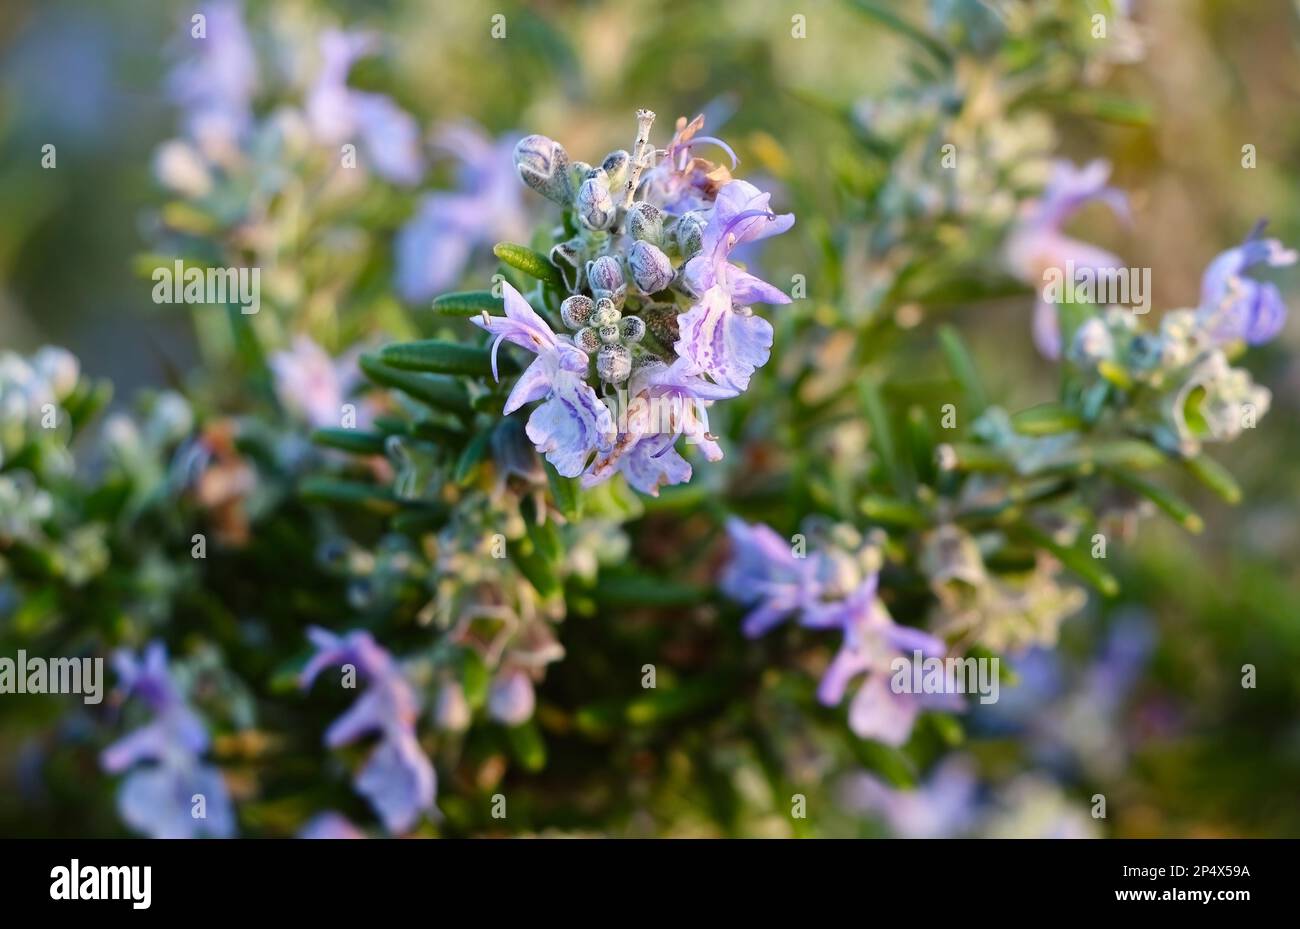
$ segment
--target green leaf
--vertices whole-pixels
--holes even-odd
[[[918,507],[909,503],[881,495],[868,495],[860,501],[859,507],[864,516],[875,522],[906,527],[920,527],[927,523],[926,514]]]
[[[491,291],[467,291],[444,294],[434,299],[431,306],[433,311],[443,315],[467,318],[476,317],[485,311],[492,315],[499,315],[503,310],[503,299],[492,295]]]
[[[511,727],[506,731],[512,754],[525,770],[532,772],[540,771],[545,767],[547,758],[546,748],[539,728],[534,719],[517,726]]]
[[[438,340],[424,340],[412,342],[392,344],[382,347],[379,358],[382,363],[402,370],[486,377],[492,376],[491,354],[489,349]],[[508,357],[499,358],[499,368],[505,368]]]
[[[875,384],[866,376],[858,381],[859,401],[871,428],[872,442],[880,456],[891,482],[900,494],[911,495],[898,461],[891,426],[880,394]]]
[[[951,55],[942,43],[919,28],[901,17],[884,4],[868,0],[853,0],[852,5],[862,13],[873,18],[885,26],[911,41],[934,57],[938,62],[946,67],[951,64]]]
[[[383,434],[342,428],[323,428],[313,431],[311,438],[315,444],[363,455],[383,453],[386,438]]]
[[[307,501],[353,506],[383,515],[390,515],[397,512],[401,507],[400,501],[387,490],[363,483],[326,478],[315,477],[304,480],[299,486],[299,496]]]
[[[462,416],[471,413],[468,391],[460,381],[446,375],[414,373],[388,366],[372,355],[362,355],[358,363],[362,371],[372,382],[381,386],[401,391],[416,400],[436,409],[448,411]]]
[[[1185,501],[1168,489],[1118,470],[1107,472],[1112,479],[1150,501],[1187,530],[1196,535],[1204,530],[1204,520]]]
[[[1206,455],[1202,454],[1194,457],[1183,459],[1183,465],[1194,477],[1226,502],[1234,506],[1242,500],[1242,490],[1233,475],[1225,467]]]
[[[683,606],[698,604],[707,599],[707,592],[700,587],[649,575],[628,573],[610,574],[603,573],[595,594],[599,602],[605,606],[645,606],[660,607]]]
[[[457,462],[453,479],[458,486],[467,486],[473,479],[478,470],[478,466],[483,459],[488,448],[492,430],[484,429],[473,437],[466,445]]]
[[[913,788],[917,782],[917,772],[915,766],[908,756],[898,749],[873,740],[850,738],[849,744],[859,763],[869,771],[878,775],[891,786],[898,788]]]
[[[567,289],[558,270],[547,257],[524,246],[508,243],[498,243],[493,250],[495,255],[506,264],[554,287],[559,291],[567,293]]]
[[[544,599],[556,594],[561,589],[561,583],[551,564],[543,555],[530,534],[521,539],[508,541],[507,549],[509,556],[520,572]]]
[[[972,419],[984,411],[987,405],[987,399],[975,365],[958,331],[950,325],[942,325],[938,332],[939,343],[949,367],[962,389],[967,401],[974,406]]]
[[[1105,595],[1113,597],[1119,592],[1119,584],[1115,577],[1098,565],[1096,560],[1092,558],[1090,552],[1062,545],[1046,533],[1031,525],[1026,525],[1022,527],[1026,536],[1035,544],[1051,553],[1068,569]]]
[[[1022,435],[1035,436],[1050,435],[1079,430],[1082,426],[1082,421],[1078,415],[1063,405],[1056,403],[1045,403],[1015,413],[1011,418],[1014,429]]]
[[[564,516],[571,520],[576,520],[581,517],[583,509],[583,496],[578,478],[567,478],[558,474],[554,467],[548,464],[545,469],[555,505]]]

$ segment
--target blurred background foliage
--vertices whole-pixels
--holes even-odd
[[[1123,591],[1065,622],[1058,651],[1014,661],[1024,693],[972,718],[963,736],[933,724],[908,756],[842,740],[839,713],[789,720],[814,684],[770,671],[772,643],[743,640],[734,608],[694,596],[716,573],[714,474],[647,504],[634,529],[634,561],[682,584],[649,604],[641,591],[601,585],[563,628],[570,659],[551,669],[539,709],[550,762],[543,772],[510,771],[510,832],[546,830],[632,834],[840,835],[927,834],[926,813],[944,806],[935,760],[952,740],[998,812],[985,832],[1127,835],[1300,835],[1300,320],[1295,313],[1280,339],[1254,354],[1255,378],[1273,391],[1273,409],[1260,427],[1223,455],[1243,484],[1246,502],[1233,509],[1192,491],[1207,525],[1195,538],[1158,519],[1109,554]],[[390,53],[352,81],[390,94],[427,126],[469,118],[493,133],[542,131],[587,157],[625,143],[633,108],[652,106],[667,124],[677,114],[710,113],[710,129],[735,147],[746,175],[769,179],[777,209],[795,211],[799,224],[761,257],[772,281],[805,274],[809,296],[778,326],[767,392],[724,416],[728,432],[772,434],[728,464],[735,505],[780,526],[798,523],[800,461],[818,450],[787,445],[782,353],[797,327],[842,313],[876,332],[868,363],[897,348],[919,384],[948,378],[934,349],[899,344],[903,330],[950,321],[967,337],[991,398],[1015,410],[1052,396],[1056,375],[1028,341],[1029,291],[986,299],[974,290],[931,303],[873,303],[859,290],[872,268],[826,258],[852,252],[842,237],[870,233],[877,218],[869,205],[883,170],[845,116],[888,94],[926,52],[863,5],[924,25],[929,4],[688,0],[654,6],[632,2],[321,2],[284,5],[321,11],[383,33]],[[190,6],[153,0],[7,0],[0,16],[0,346],[26,352],[50,342],[74,350],[88,374],[113,380],[120,407],[140,388],[185,381],[202,352],[185,317],[153,304],[132,260],[149,245],[149,211],[159,203],[151,154],[174,130],[175,112],[160,93],[169,50]],[[1077,228],[1152,274],[1157,309],[1193,305],[1204,265],[1267,215],[1271,234],[1294,246],[1300,239],[1300,21],[1285,0],[1192,0],[1135,4],[1146,52],[1078,94],[1068,85],[1040,104],[1052,114],[1066,158],[1107,157],[1134,207],[1131,229],[1090,208]],[[56,700],[0,699],[0,832],[7,834],[119,834],[108,780],[91,778],[66,755],[30,765],[32,743],[64,722]],[[649,650],[673,656],[658,685],[680,672],[698,683],[679,691],[666,724],[613,737],[596,707],[573,715],[592,693],[629,691],[619,680]],[[327,789],[313,773],[330,762],[315,730],[295,734],[276,777],[293,799],[245,827],[282,835],[304,813],[326,806],[365,812],[339,777]],[[279,587],[294,565],[275,560],[265,576],[226,579],[248,612],[336,614],[328,589],[297,600]],[[499,828],[466,808],[473,784],[443,783],[439,803],[456,833]],[[877,779],[819,781],[819,760],[848,751]],[[712,656],[729,649],[747,656],[748,675],[709,676]],[[1138,657],[1122,681],[1092,673],[1116,647]],[[880,798],[878,780],[922,784],[915,803]],[[1063,65],[1072,42],[1044,36],[1037,56]],[[951,261],[994,262],[958,233]],[[790,820],[786,795],[808,794],[809,819]],[[489,16],[507,15],[509,41],[491,39]],[[1087,817],[1094,793],[1107,796],[1107,819]],[[57,145],[57,170],[40,168],[43,144]],[[825,365],[863,363],[826,345]],[[807,38],[791,37],[791,15],[806,15]],[[1244,664],[1257,667],[1258,687],[1240,687]],[[1256,146],[1258,167],[1241,167],[1245,144]],[[1282,287],[1294,307],[1298,281],[1290,274]],[[480,287],[490,260],[466,275]],[[478,769],[484,790],[501,774]],[[261,540],[277,557],[294,549]],[[786,472],[797,489],[765,477]],[[896,320],[871,319],[884,305]]]

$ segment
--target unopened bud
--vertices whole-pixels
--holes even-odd
[[[631,372],[632,358],[630,350],[621,344],[612,343],[602,345],[597,356],[597,372],[602,380],[612,384],[620,384],[626,381]]]
[[[585,353],[590,354],[598,350],[601,346],[601,340],[597,330],[588,326],[577,331],[574,335],[574,344]]]
[[[628,254],[628,263],[635,284],[641,292],[647,294],[656,293],[665,289],[672,283],[674,272],[670,259],[664,252],[654,245],[645,241],[636,241]]]
[[[646,326],[643,320],[636,316],[625,316],[620,321],[621,334],[624,341],[633,343],[638,342],[643,338],[646,331]]]
[[[622,304],[626,295],[626,283],[623,269],[618,259],[605,255],[587,263],[587,281],[596,299],[608,298],[618,305]]]
[[[575,207],[579,220],[590,230],[607,230],[615,220],[616,210],[609,188],[608,179],[603,170],[598,169],[581,184],[575,202]]]
[[[595,310],[591,321],[594,326],[600,328],[617,324],[622,315],[613,302],[607,298],[603,298],[595,302]]]
[[[678,219],[675,229],[675,236],[679,250],[683,258],[688,259],[700,251],[705,223],[705,219],[697,211],[691,211],[684,214]]]
[[[571,329],[579,329],[586,325],[594,310],[595,304],[592,299],[584,295],[579,294],[568,297],[562,302],[560,311],[563,322]]]
[[[626,179],[628,169],[630,162],[630,154],[624,150],[616,150],[608,154],[600,166],[606,173],[611,190],[620,188]]]
[[[515,147],[514,160],[520,178],[531,188],[551,200],[563,206],[568,206],[572,198],[569,170],[569,160],[566,150],[557,142],[543,135],[530,135],[521,140]]]
[[[646,241],[658,247],[663,246],[663,219],[661,211],[652,204],[644,201],[639,201],[632,206],[626,218],[626,231],[635,240]]]

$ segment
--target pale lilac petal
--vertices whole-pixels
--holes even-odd
[[[907,741],[921,707],[920,701],[910,694],[895,694],[890,687],[888,674],[877,673],[872,675],[860,688],[851,703],[849,713],[849,726],[859,737],[875,739],[895,747],[900,746]]]
[[[770,323],[758,316],[742,314],[732,309],[730,296],[719,286],[708,291],[694,307],[678,317],[680,339],[675,345],[675,350],[720,384],[739,390],[745,390],[754,370],[768,361],[773,338],[773,330]]]
[[[510,393],[502,410],[503,415],[509,415],[525,404],[545,397],[551,391],[551,373],[545,358],[537,357],[519,378]]]
[[[641,441],[623,459],[621,468],[631,486],[643,493],[658,497],[659,488],[688,482],[692,474],[692,467],[671,445],[657,452],[652,441]]]
[[[733,302],[737,305],[746,306],[756,303],[764,303],[778,305],[791,303],[791,298],[778,288],[740,269],[734,265],[730,265],[727,270],[727,282]]]
[[[488,699],[488,712],[492,718],[509,726],[521,725],[532,717],[535,705],[535,693],[532,681],[524,671],[512,669],[500,673],[490,684]]]
[[[612,415],[590,386],[571,373],[562,372],[554,383],[552,396],[536,408],[530,417],[526,429],[527,435],[540,453],[544,454],[562,476],[575,477],[582,472],[592,452],[607,447],[615,429]]]
[[[436,775],[431,764],[412,735],[404,733],[387,738],[379,744],[357,776],[355,783],[357,790],[368,799],[388,831],[395,834],[407,832],[414,826],[421,813],[433,807],[436,788]]]

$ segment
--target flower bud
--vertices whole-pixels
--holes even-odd
[[[698,211],[691,211],[684,214],[678,219],[675,229],[675,235],[678,247],[683,258],[688,259],[700,251],[702,244],[702,238],[706,220]]]
[[[608,154],[602,163],[601,167],[606,172],[610,188],[617,189],[622,187],[627,178],[627,172],[630,162],[630,154],[624,150],[617,150]]]
[[[616,209],[610,191],[607,177],[602,169],[596,169],[580,186],[575,202],[575,208],[579,219],[589,230],[606,230],[613,222],[616,215]]]
[[[621,336],[623,340],[629,342],[638,342],[643,338],[646,331],[646,326],[643,320],[636,316],[625,316],[620,321]]]
[[[598,334],[602,343],[607,344],[618,342],[620,338],[621,331],[620,326],[617,324],[599,327]]]
[[[571,292],[579,290],[582,280],[582,267],[578,240],[574,239],[553,246],[550,252],[551,263],[557,267],[566,286]]]
[[[531,135],[520,140],[514,151],[514,161],[521,180],[531,188],[551,200],[563,206],[568,206],[572,198],[569,170],[569,159],[566,151],[558,142],[541,135]]]
[[[656,246],[663,246],[663,219],[661,211],[652,204],[644,201],[639,201],[632,206],[627,215],[626,222],[626,230],[633,239],[648,242]]]
[[[580,294],[568,297],[562,302],[560,311],[563,322],[571,329],[580,329],[586,325],[595,309],[595,302],[589,297]]]
[[[591,324],[598,328],[617,325],[621,317],[621,313],[612,301],[607,298],[603,298],[595,302],[595,309]]]
[[[621,344],[616,342],[602,345],[597,356],[597,372],[602,380],[612,384],[620,384],[626,381],[631,372],[632,358],[630,350]]]
[[[636,241],[628,254],[628,262],[634,282],[641,292],[647,294],[655,293],[663,290],[671,284],[674,276],[674,270],[668,256],[656,246],[646,241]]]
[[[616,306],[621,306],[626,296],[626,284],[623,269],[618,259],[611,256],[602,256],[587,264],[587,281],[596,299],[607,298],[613,301]]]
[[[596,351],[600,348],[602,343],[597,330],[591,327],[586,327],[577,331],[574,335],[574,344],[585,353],[590,354]]]

